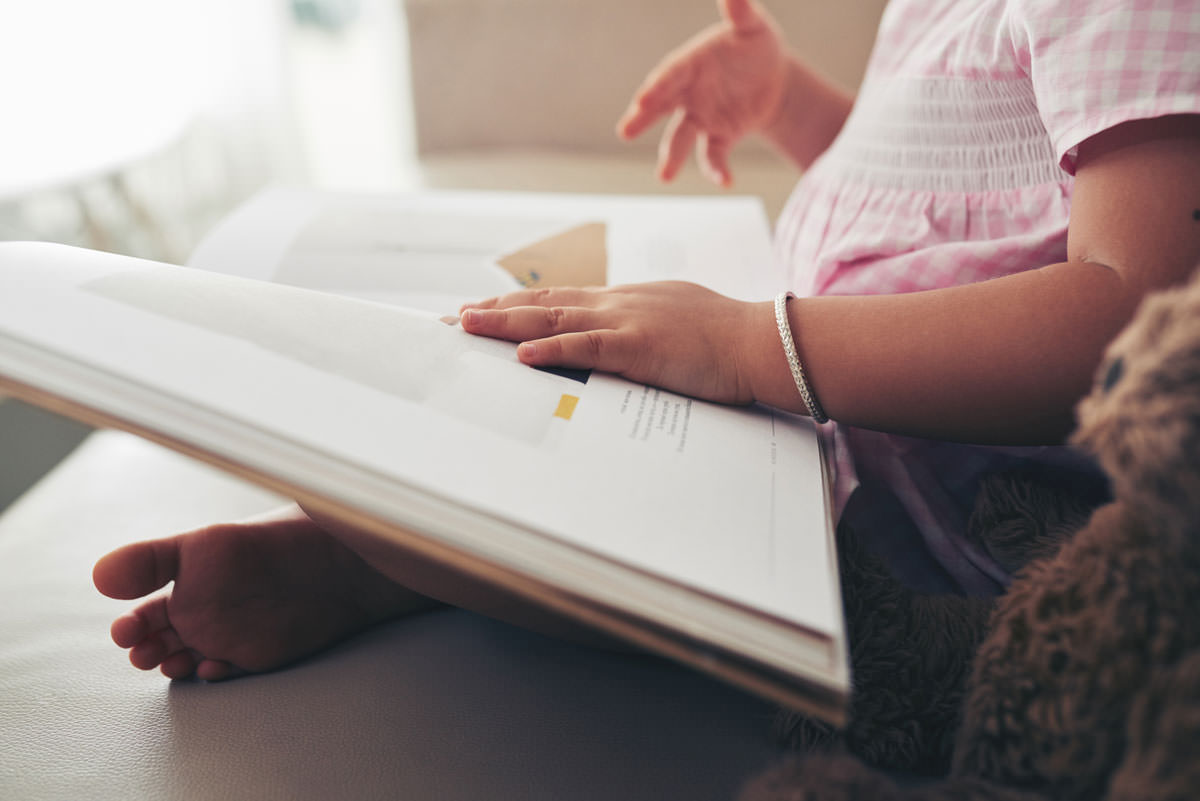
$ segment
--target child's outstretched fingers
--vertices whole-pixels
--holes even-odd
[[[682,95],[692,81],[692,56],[690,52],[669,56],[650,73],[635,93],[633,99],[617,124],[617,133],[622,139],[633,140],[682,103]]]
[[[699,133],[697,124],[688,115],[682,107],[673,116],[660,142],[657,173],[660,180],[665,181],[673,180],[685,163],[697,140]]]
[[[718,0],[722,19],[704,30],[667,55],[642,82],[616,126],[619,137],[633,139],[664,118],[670,119],[661,139],[658,162],[658,177],[666,182],[674,178],[695,148],[703,174],[721,186],[729,185],[731,177],[726,154],[739,139],[762,130],[775,119],[782,104],[789,75],[785,43],[777,25],[755,0]]]
[[[634,139],[661,118],[685,102],[685,96],[695,82],[698,69],[715,57],[712,51],[714,37],[719,33],[750,34],[761,32],[770,24],[759,6],[751,0],[720,0],[718,5],[725,24],[711,27],[666,56],[647,76],[634,94],[632,101],[618,122],[617,134],[625,139]]]
[[[700,142],[699,161],[701,168],[708,178],[721,187],[729,187],[732,183],[732,173],[729,162],[730,142],[723,137],[712,135],[705,135]]]

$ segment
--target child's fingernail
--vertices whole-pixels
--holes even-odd
[[[465,311],[462,315],[463,324],[473,326],[479,324],[481,321],[482,315],[478,310],[470,309]]]
[[[518,346],[519,355],[526,358],[532,358],[536,357],[538,349],[536,344],[532,343],[523,343]]]

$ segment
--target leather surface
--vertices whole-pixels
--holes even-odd
[[[462,799],[597,799],[730,798],[745,777],[766,765],[776,753],[769,739],[771,706],[694,673],[654,659],[613,655],[558,643],[459,611],[440,612],[380,627],[287,670],[215,684],[168,681],[158,674],[137,672],[108,637],[108,624],[130,604],[103,598],[90,585],[94,559],[119,544],[270,509],[280,500],[128,435],[106,432],[96,435],[0,518],[0,799],[306,799],[353,798]]]

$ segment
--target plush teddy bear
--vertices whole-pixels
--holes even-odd
[[[916,596],[895,583],[846,530],[839,533],[855,685],[849,725],[838,733],[805,718],[790,721],[789,737],[810,752],[750,782],[743,796],[755,799],[1139,799],[1200,798],[1200,274],[1187,286],[1152,296],[1109,348],[1092,393],[1080,404],[1076,443],[1094,454],[1110,480],[1111,498],[1063,473],[1000,476],[984,487],[970,534],[1011,567],[1022,566],[1009,590],[997,600]],[[942,778],[895,780],[895,772],[945,774]],[[812,754],[818,742],[840,747]]]

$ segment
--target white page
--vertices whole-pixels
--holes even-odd
[[[537,193],[444,192],[380,195],[273,189],[261,193],[229,217],[199,247],[188,264],[207,270],[285,283],[449,313],[464,303],[518,288],[518,283],[495,263],[498,256],[575,225],[601,220],[607,227],[608,284],[663,280],[689,280],[742,300],[766,300],[787,287],[770,245],[769,225],[760,200],[748,197],[639,197]]]
[[[163,386],[169,395],[292,441],[449,499],[469,495],[473,507],[809,628],[837,636],[839,619],[826,542],[826,515],[814,433],[809,422],[760,410],[734,411],[596,374],[586,384],[519,365],[513,346],[470,336],[428,314],[417,314],[319,293],[65,248],[7,245],[0,260],[0,334],[48,347],[136,383]],[[557,414],[565,394],[578,399],[569,419]]]

